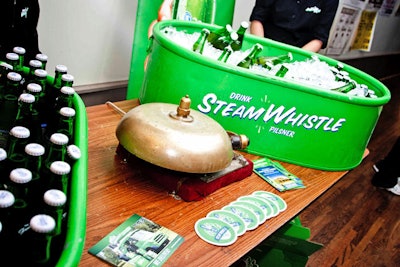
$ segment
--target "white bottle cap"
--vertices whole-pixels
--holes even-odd
[[[55,229],[55,225],[56,225],[55,221],[51,216],[43,214],[39,214],[34,216],[33,216],[30,221],[30,226],[33,231],[40,233],[49,233]]]
[[[40,156],[44,155],[45,151],[45,147],[40,144],[36,143],[30,143],[25,146],[25,151],[28,155],[35,156]]]
[[[0,148],[0,161],[2,161],[6,159],[7,157],[7,152],[4,150],[6,149]]]
[[[21,126],[15,126],[10,130],[10,134],[15,137],[20,138],[29,138],[30,134],[30,132],[28,128]]]
[[[67,162],[61,161],[55,161],[51,163],[50,167],[50,171],[54,173],[54,174],[61,175],[69,174],[71,169],[69,164]]]
[[[35,102],[35,98],[32,94],[26,93],[22,93],[19,97],[19,101],[21,101],[25,103],[33,103]]]
[[[60,115],[67,117],[74,117],[76,113],[75,110],[75,109],[68,107],[62,107],[60,110]]]
[[[26,50],[22,47],[17,47],[19,46],[13,48],[13,52],[17,53],[18,54],[22,55],[26,53]]]
[[[41,85],[40,85],[36,83],[29,83],[27,86],[27,90],[30,92],[37,93],[42,91],[42,89]]]
[[[14,53],[7,53],[6,56],[7,59],[12,60],[18,60],[19,57],[18,54]]]
[[[39,60],[30,60],[29,62],[29,66],[39,68],[43,65],[42,64]]]
[[[14,182],[14,183],[23,184],[30,182],[32,179],[32,172],[29,170],[25,168],[15,168],[17,169],[13,169],[10,174],[10,180]]]
[[[67,82],[71,82],[74,81],[74,76],[70,74],[63,74],[62,76],[62,80]]]
[[[67,135],[60,133],[53,133],[50,138],[50,141],[55,144],[58,145],[63,145],[68,144],[69,139]]]
[[[44,54],[40,53],[41,54],[36,54],[35,58],[40,61],[46,61],[48,60],[48,56]]]
[[[78,160],[81,156],[81,151],[79,147],[73,144],[67,147],[67,153],[70,158],[74,160]]]
[[[0,190],[0,208],[6,208],[10,207],[14,204],[15,200],[15,198],[13,194],[10,191],[6,190]]]
[[[69,86],[63,86],[60,91],[61,91],[61,93],[68,95],[73,95],[75,92],[74,88],[73,88]]]
[[[55,66],[55,70],[56,72],[67,73],[68,70],[66,66],[64,65],[59,64]]]
[[[66,203],[67,197],[66,199],[66,194],[60,190],[56,189],[49,189],[51,190],[47,190],[44,195],[44,202],[50,206],[57,207],[64,205]]]
[[[45,77],[47,77],[47,71],[46,71],[42,69],[36,69],[34,73],[34,75],[42,78]]]
[[[10,80],[15,81],[20,81],[22,80],[22,76],[19,74],[15,72],[10,72],[7,74],[7,78]]]

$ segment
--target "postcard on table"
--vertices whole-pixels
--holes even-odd
[[[162,266],[164,262],[168,259],[183,242],[183,237],[174,232],[147,219],[137,214],[134,214],[91,248],[89,249],[89,253],[96,256],[105,261],[115,266],[134,267],[151,267]]]

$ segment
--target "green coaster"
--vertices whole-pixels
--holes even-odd
[[[231,212],[237,215],[242,218],[245,223],[247,231],[248,230],[253,230],[257,228],[258,226],[258,220],[257,216],[254,212],[249,209],[242,206],[230,204],[222,208],[222,210],[226,210]]]
[[[286,202],[279,196],[271,192],[265,191],[257,191],[253,193],[253,195],[265,197],[267,199],[269,199],[277,202],[279,209],[280,213],[281,212],[285,210],[286,210],[287,206]]]
[[[243,235],[246,231],[246,227],[245,223],[242,218],[241,218],[237,215],[229,211],[223,210],[215,210],[208,213],[207,216],[208,217],[212,218],[216,218],[226,222],[232,226],[235,230],[237,235],[239,236]]]
[[[257,205],[247,201],[243,201],[237,200],[230,203],[230,204],[243,206],[244,207],[249,209],[255,213],[257,217],[258,221],[258,225],[259,225],[265,222],[267,218],[266,217],[264,212],[261,207]]]
[[[274,216],[274,211],[272,206],[268,200],[266,200],[263,198],[255,196],[249,196],[243,196],[238,198],[239,201],[243,201],[251,203],[256,205],[260,207],[263,211],[265,215],[266,219],[266,220]]]
[[[237,236],[236,232],[231,225],[219,219],[215,218],[205,217],[207,218],[202,218],[198,220],[195,224],[195,231],[200,238],[209,243],[218,246],[227,246],[233,244],[237,240]]]

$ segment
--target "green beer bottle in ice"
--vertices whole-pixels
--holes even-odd
[[[224,50],[218,58],[218,62],[219,61],[226,63],[229,57],[232,53],[233,51],[231,47],[229,46],[228,46],[224,48]]]
[[[249,69],[256,61],[256,59],[259,53],[263,50],[263,46],[260,44],[256,43],[251,49],[247,56],[237,64],[237,66]]]
[[[210,33],[211,32],[207,29],[203,29],[201,32],[199,37],[193,45],[192,50],[197,53],[202,54],[204,49],[205,44],[207,40],[207,38]]]
[[[206,23],[214,23],[215,16],[216,2],[215,0],[175,0],[173,4],[173,9],[172,13],[173,15],[173,19],[183,20],[188,21],[200,21]]]
[[[238,39],[234,42],[231,45],[233,51],[239,51],[242,47],[245,33],[249,26],[249,23],[245,21],[243,21],[240,25],[239,29],[237,31]]]
[[[286,54],[275,56],[261,56],[257,58],[257,64],[262,65],[260,66],[265,66],[269,64],[276,65],[290,62],[293,58],[293,56],[291,52],[289,52]]]

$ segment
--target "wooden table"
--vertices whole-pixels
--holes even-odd
[[[88,249],[94,245],[128,218],[136,213],[172,230],[184,237],[184,242],[178,249],[167,261],[164,266],[229,266],[278,229],[297,215],[313,201],[347,173],[346,171],[336,172],[330,172],[312,169],[286,163],[281,164],[304,181],[306,188],[280,193],[254,173],[249,177],[218,190],[201,201],[193,202],[184,202],[173,197],[164,188],[141,175],[139,166],[131,166],[121,159],[116,153],[118,141],[115,135],[115,129],[122,116],[107,104],[87,107],[89,138],[88,195],[87,220],[87,230],[84,250],[79,266],[110,266],[88,252]],[[249,194],[257,190],[265,190],[278,194],[287,202],[288,208],[276,217],[270,219],[253,231],[248,231],[232,245],[225,247],[221,247],[210,245],[199,238],[194,231],[194,223],[212,210],[219,209],[241,196]],[[114,103],[126,112],[138,104],[137,100],[128,100]],[[256,159],[258,156],[242,153],[249,159]]]

